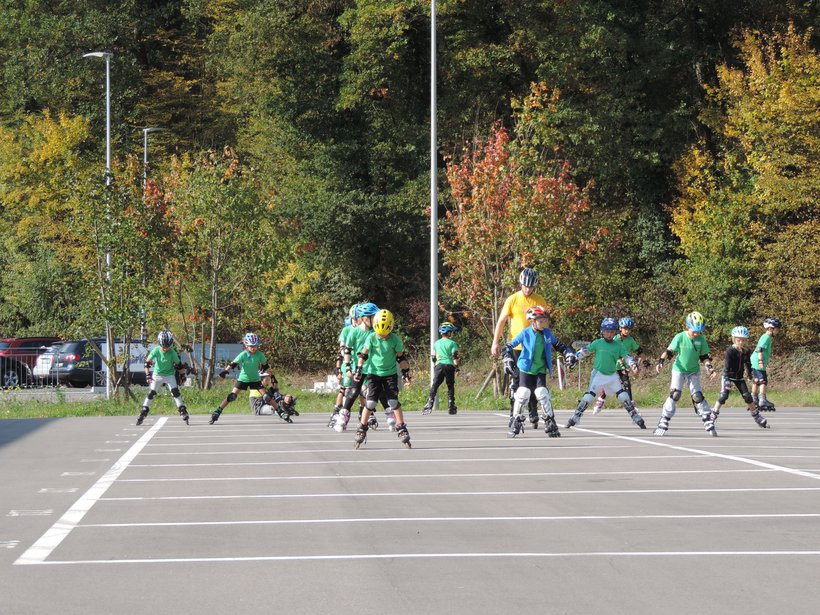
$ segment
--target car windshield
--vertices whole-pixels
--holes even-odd
[[[0,341],[0,350],[6,349],[10,347],[10,342],[4,342]]]

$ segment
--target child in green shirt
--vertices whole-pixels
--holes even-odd
[[[378,401],[382,396],[386,396],[387,402],[397,422],[396,429],[398,438],[407,448],[411,448],[409,432],[403,418],[403,413],[398,397],[398,381],[397,364],[401,371],[405,386],[411,386],[410,371],[402,340],[393,330],[395,321],[392,312],[383,308],[373,318],[373,330],[367,338],[358,356],[357,368],[353,378],[355,382],[361,382],[363,378],[363,367],[368,363],[367,376],[366,406],[361,418],[354,445],[357,450],[366,440],[370,415],[374,412]]]
[[[601,390],[605,393],[614,394],[623,405],[635,424],[642,429],[646,428],[645,422],[637,410],[618,373],[618,368],[621,363],[627,364],[633,372],[637,374],[637,365],[634,358],[629,354],[622,341],[614,338],[619,325],[614,318],[608,317],[602,320],[600,327],[601,337],[597,339],[576,353],[576,358],[581,359],[594,352],[595,358],[591,375],[589,391],[582,397],[573,415],[567,423],[566,428],[575,427],[580,421],[584,412],[590,403],[595,402],[595,391]]]
[[[246,333],[243,338],[243,344],[245,348],[231,363],[226,370],[221,371],[219,376],[223,381],[231,369],[240,368],[240,373],[231,392],[213,412],[209,424],[216,423],[225,407],[231,402],[236,400],[240,391],[250,389],[258,391],[262,396],[264,403],[271,405],[280,417],[284,419],[283,412],[278,403],[269,392],[265,390],[259,375],[270,368],[264,355],[259,349],[260,342],[258,336],[253,333]]]
[[[447,323],[438,328],[441,338],[435,342],[432,355],[432,360],[435,365],[433,380],[428,396],[428,400],[421,413],[428,414],[432,411],[439,386],[446,381],[448,393],[448,413],[454,415],[458,412],[455,400],[455,375],[459,369],[459,346],[450,336],[459,329],[453,324]]]
[[[766,391],[768,383],[767,372],[767,367],[771,356],[772,340],[782,326],[778,318],[765,318],[763,325],[765,332],[759,339],[751,357],[752,379],[753,377],[752,392],[753,403],[762,411],[776,411],[775,406],[766,398]]]
[[[665,401],[660,419],[654,435],[664,436],[669,427],[669,422],[676,412],[676,402],[680,399],[684,385],[688,385],[696,412],[701,416],[706,432],[713,436],[717,436],[712,411],[701,390],[700,375],[700,362],[704,363],[707,373],[712,380],[716,377],[708,344],[702,334],[705,328],[705,320],[699,312],[691,312],[685,318],[686,330],[677,334],[658,360],[656,370],[659,374],[666,360],[678,353],[673,366],[669,397]]]
[[[157,394],[157,387],[167,386],[171,393],[180,415],[185,423],[189,425],[189,416],[180,392],[176,377],[176,372],[186,367],[181,361],[176,351],[173,347],[173,334],[167,330],[159,331],[157,339],[159,345],[151,350],[145,360],[145,371],[149,384],[149,391],[143,403],[135,425],[141,425],[148,414],[153,399]]]

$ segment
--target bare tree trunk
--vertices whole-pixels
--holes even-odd
[[[216,359],[215,354],[217,330],[218,306],[218,294],[219,288],[218,284],[219,276],[218,271],[214,271],[212,277],[212,297],[211,334],[209,348],[209,355],[206,379],[207,384],[206,388],[210,389],[212,385],[212,376]]]

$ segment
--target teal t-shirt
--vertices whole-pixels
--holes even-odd
[[[338,339],[339,344],[345,344],[346,346],[346,341],[348,336],[353,328],[356,328],[352,325],[345,325],[341,330],[337,339]]]
[[[398,373],[397,366],[396,356],[404,350],[403,343],[401,339],[395,332],[391,332],[385,340],[374,332],[371,332],[366,341],[364,347],[367,351],[370,364],[369,369],[367,373],[379,376],[389,376]]]
[[[447,338],[441,338],[434,343],[434,350],[438,363],[448,365],[454,365],[453,354],[459,350],[459,346],[454,340]]]
[[[260,382],[259,374],[261,366],[267,364],[267,360],[262,352],[258,350],[252,354],[245,349],[232,361],[240,367],[240,373],[237,380],[241,382]]]
[[[772,347],[772,336],[765,332],[759,339],[752,355],[752,359],[751,364],[753,369],[762,370],[766,370],[771,355]]]
[[[617,334],[613,339],[622,343],[628,354],[633,354],[638,350],[639,346],[635,340],[631,335],[624,338],[622,338],[620,334]]]
[[[699,366],[700,356],[708,354],[710,350],[707,342],[705,338],[702,334],[697,336],[693,339],[688,336],[686,331],[682,331],[676,335],[668,346],[668,350],[677,353],[673,366],[674,370],[684,374],[690,374],[698,372],[700,368]]]
[[[534,340],[534,347],[532,363],[529,370],[522,370],[526,373],[533,375],[546,374],[547,369],[546,362],[544,335],[540,332],[536,332]]]
[[[592,342],[587,346],[587,350],[595,354],[593,369],[605,375],[612,375],[617,371],[619,358],[620,359],[628,354],[626,349],[621,341],[616,339],[610,342],[602,338],[598,338]]]
[[[348,334],[346,345],[351,348],[351,370],[355,371],[358,361],[358,353],[361,352],[367,339],[373,332],[371,329],[365,329],[360,326],[356,326],[351,329]],[[365,374],[369,373],[370,361],[369,355],[362,367],[362,373]]]
[[[156,346],[148,354],[147,360],[153,362],[153,374],[160,376],[175,376],[175,371],[174,366],[181,362],[177,353],[173,348],[169,348],[166,352],[163,352],[161,346]]]

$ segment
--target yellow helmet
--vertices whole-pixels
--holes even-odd
[[[393,330],[394,324],[394,316],[389,310],[383,309],[376,313],[373,319],[373,328],[376,333],[383,336],[387,335]]]

